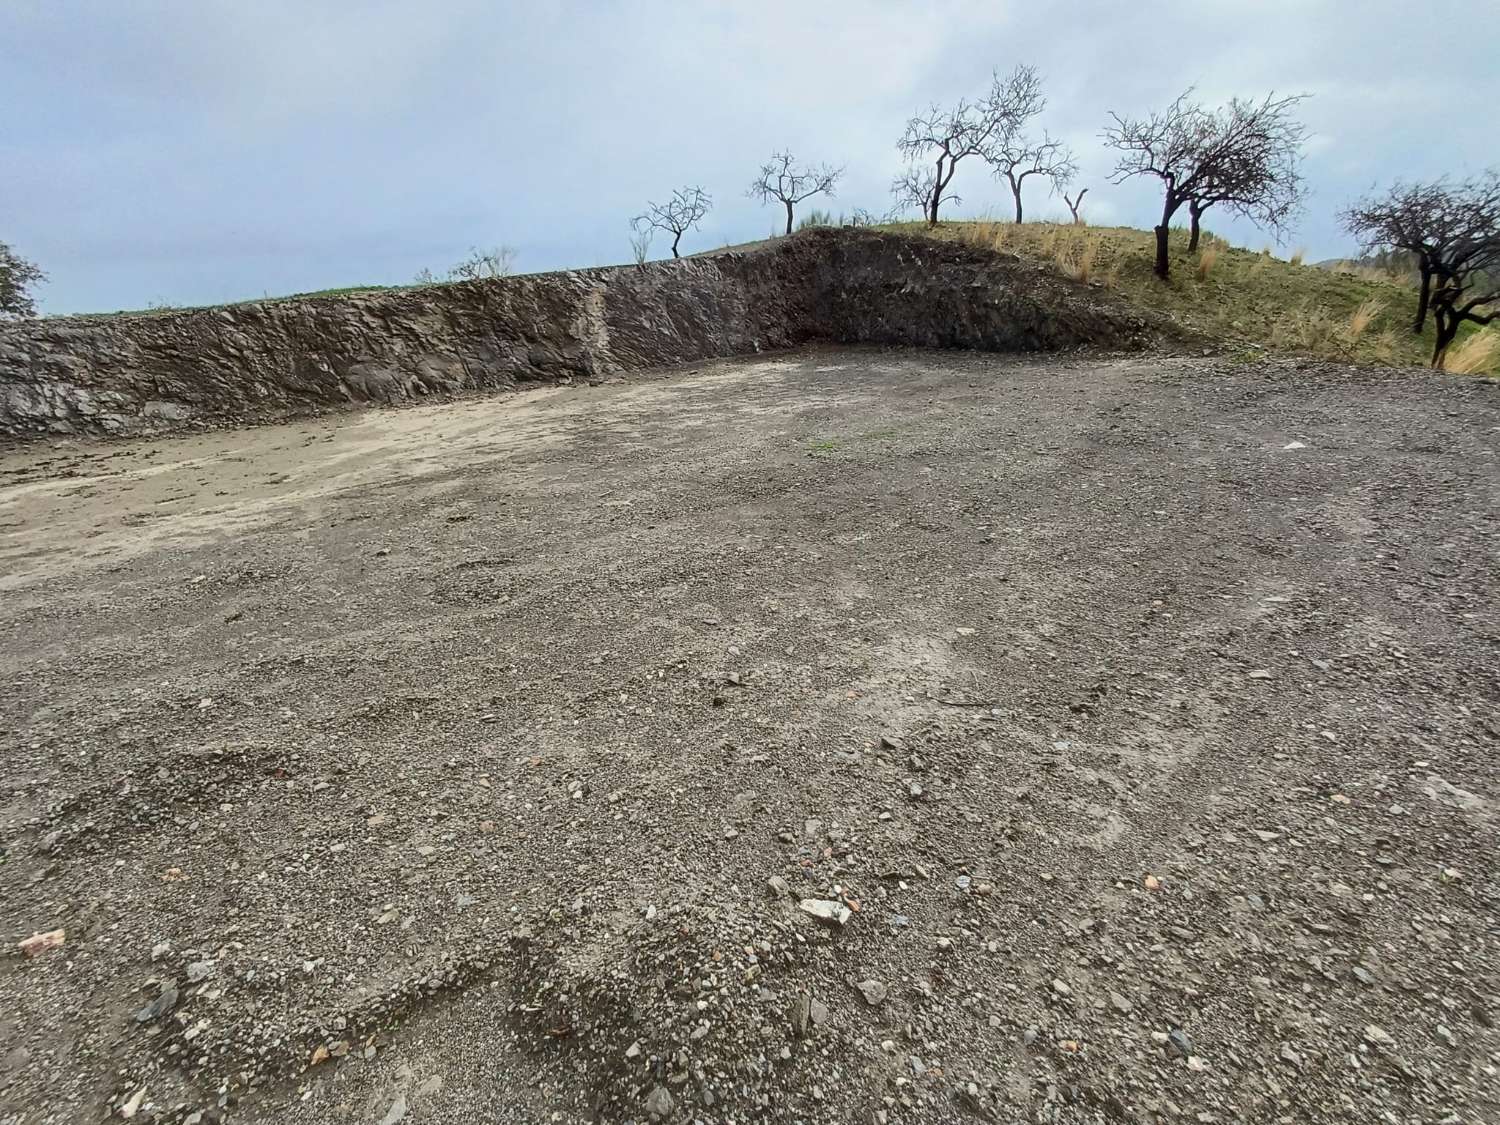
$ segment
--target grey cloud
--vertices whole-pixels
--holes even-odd
[[[1308,90],[1312,200],[1298,238],[1316,259],[1349,249],[1333,215],[1350,196],[1393,176],[1473,170],[1500,160],[1494,132],[1451,112],[1455,106],[1496,104],[1500,72],[1492,63],[1494,21],[1409,30],[1409,6],[1390,3],[995,4],[568,4],[268,2],[245,4],[19,0],[0,11],[0,98],[12,111],[0,139],[0,235],[52,273],[41,302],[51,312],[140,306],[153,299],[195,303],[354,284],[407,282],[420,266],[442,267],[474,244],[512,243],[529,270],[627,259],[627,217],[680,183],[701,183],[717,202],[694,248],[764,237],[775,217],[743,196],[756,164],[776,146],[849,166],[835,208],[885,209],[903,117],[918,105],[982,90],[991,69],[1031,61],[1046,74],[1051,103],[1045,124],[1079,149],[1094,220],[1151,225],[1154,197],[1148,185],[1107,186],[1110,158],[1097,141],[1108,110],[1150,109],[1193,84],[1208,98]],[[966,214],[1003,209],[1003,190],[976,164],[958,174]],[[1027,199],[1030,214],[1061,213],[1040,187]],[[1237,222],[1226,233],[1258,246],[1265,236]]]

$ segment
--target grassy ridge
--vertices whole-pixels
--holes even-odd
[[[892,224],[884,229],[970,243],[1040,261],[1077,280],[1104,285],[1131,302],[1170,316],[1190,329],[1233,346],[1293,351],[1361,363],[1428,364],[1434,342],[1431,319],[1420,336],[1410,331],[1416,305],[1416,290],[1402,278],[1366,268],[1338,271],[1302,264],[1296,254],[1292,260],[1234,246],[1205,232],[1196,253],[1187,252],[1187,231],[1172,231],[1172,277],[1165,285],[1153,275],[1154,234],[1125,227],[1095,227],[1037,223],[1020,224],[980,220],[944,223],[933,229],[921,223]],[[1500,372],[1500,333],[1480,333],[1471,324],[1451,349],[1448,368],[1473,373]]]

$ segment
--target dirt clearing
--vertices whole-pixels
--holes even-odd
[[[0,454],[1,912],[0,1119],[315,1122],[1487,1121],[1497,1121],[1500,676],[1500,396],[1492,383],[1420,374],[1139,357],[1028,360],[954,353],[827,349],[427,407],[125,444],[66,443]]]

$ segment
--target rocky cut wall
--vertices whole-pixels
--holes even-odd
[[[277,419],[350,404],[400,402],[425,395],[512,387],[520,383],[595,377],[635,369],[784,348],[811,340],[1022,350],[1142,341],[1146,325],[1088,291],[1006,256],[926,239],[862,231],[808,231],[755,251],[650,264],[324,297],[275,300],[169,313],[43,319],[0,325],[0,435],[91,433],[126,434]]]

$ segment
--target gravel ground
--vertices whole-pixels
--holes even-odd
[[[1500,388],[1479,379],[1163,357],[1043,359],[831,348],[455,403],[128,444],[57,443],[0,454],[1,909],[0,1121],[321,1122],[1494,1122],[1500,1119],[1498,592],[1500,584]]]

